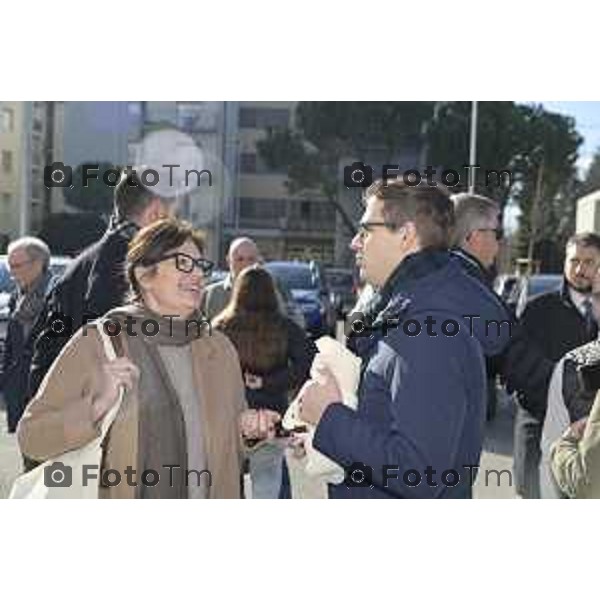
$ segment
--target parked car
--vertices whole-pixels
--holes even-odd
[[[509,304],[514,304],[517,316],[521,315],[528,301],[541,294],[561,289],[564,277],[563,274],[535,274],[537,275],[524,276],[520,278],[519,282],[515,285],[511,294]]]
[[[208,285],[219,282],[225,279],[228,274],[228,271],[220,270],[213,269],[213,270],[206,280],[205,285]]]
[[[327,268],[325,271],[329,287],[332,295],[331,299],[338,317],[343,319],[352,309],[356,302],[356,285],[354,273],[352,269],[333,268]]]
[[[306,319],[299,303],[295,300],[291,291],[286,282],[276,279],[277,288],[281,295],[284,301],[287,316],[299,325],[304,331],[306,328]]]
[[[283,281],[291,292],[293,298],[299,305],[305,318],[307,331],[313,335],[332,334],[335,330],[335,324],[336,320],[335,309],[331,302],[329,289],[321,267],[316,263],[275,261],[264,264],[265,268],[279,281]]]
[[[506,302],[510,298],[512,291],[517,283],[519,279],[517,275],[511,274],[501,274],[496,277],[494,284],[494,290],[502,300]]]

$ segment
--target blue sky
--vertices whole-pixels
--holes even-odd
[[[581,170],[585,171],[589,165],[596,149],[600,147],[600,102],[596,101],[543,101],[539,102],[549,111],[569,115],[574,117],[576,121],[576,127],[578,131],[583,137],[584,141],[580,149],[580,156],[578,161],[578,165]]]
[[[600,102],[596,101],[535,101],[535,104],[542,104],[546,110],[571,116],[575,118],[577,130],[584,140],[579,149],[578,167],[581,177],[585,174],[596,150],[600,145]],[[506,209],[504,223],[505,228],[510,231],[514,231],[517,226],[517,219],[520,212],[517,207],[508,205]],[[528,104],[531,102],[523,102]]]

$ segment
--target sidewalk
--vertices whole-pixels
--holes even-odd
[[[14,434],[8,434],[6,423],[6,415],[3,407],[0,406],[0,499],[7,498],[14,480],[21,472],[21,461],[17,446],[16,437]]]

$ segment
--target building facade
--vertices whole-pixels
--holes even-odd
[[[237,191],[233,207],[224,223],[222,257],[229,241],[238,235],[249,235],[256,240],[265,259],[280,259],[319,260],[330,264],[334,259],[336,220],[335,208],[328,201],[315,195],[297,196],[290,194],[285,184],[287,179],[286,171],[270,169],[261,158],[257,148],[257,142],[265,137],[269,128],[294,127],[294,114],[297,102],[237,102],[238,125],[235,143],[237,147]]]
[[[5,245],[8,241],[26,233],[30,233],[39,229],[45,216],[52,210],[50,190],[44,186],[44,168],[52,159],[55,149],[54,102],[0,102],[0,245]]]

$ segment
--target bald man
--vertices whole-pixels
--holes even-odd
[[[206,287],[203,297],[203,311],[206,317],[211,320],[224,309],[229,302],[231,295],[234,280],[241,271],[245,268],[260,262],[261,258],[257,247],[255,243],[251,238],[245,237],[241,237],[233,240],[229,247],[227,258],[229,273],[224,280],[210,285]]]

